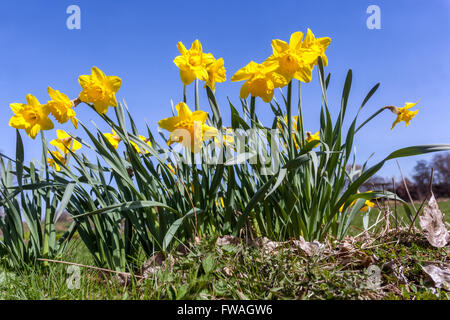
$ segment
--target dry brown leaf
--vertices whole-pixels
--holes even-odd
[[[255,239],[255,240],[251,245],[255,247],[257,247],[263,249],[266,254],[274,253],[283,243],[274,241],[271,240],[266,237],[262,237]]]
[[[376,260],[371,256],[364,256],[360,261],[360,265],[365,268],[366,268],[374,264],[375,264]]]
[[[309,256],[312,256],[318,254],[323,251],[324,247],[324,245],[316,240],[309,242],[305,241],[303,237],[302,236],[297,240],[293,240],[292,242],[294,246],[300,249],[304,252]]]
[[[430,277],[433,281],[436,288],[442,288],[448,290],[450,290],[450,265],[446,265],[442,268],[432,264],[428,264],[430,265],[423,266],[422,268]]]
[[[117,281],[120,286],[126,286],[129,282],[130,276],[125,274],[116,274],[115,277]]]
[[[187,255],[190,251],[189,247],[182,243],[180,243],[177,249],[177,253],[178,253],[182,255]]]
[[[240,239],[229,235],[224,235],[226,236],[221,236],[217,239],[216,244],[217,246],[226,245],[238,245],[241,243]]]
[[[262,249],[267,254],[274,253],[282,249],[286,249],[292,251],[302,252],[309,256],[315,255],[321,253],[324,249],[325,245],[315,240],[311,242],[307,242],[304,238],[300,236],[299,239],[295,239],[290,241],[281,242],[273,241],[266,237],[262,237],[258,238],[253,241],[249,241],[248,245]],[[242,239],[227,235],[226,236],[222,236],[217,239],[216,244],[217,246],[228,245],[242,245]]]
[[[174,260],[173,256],[169,254],[166,259],[164,253],[160,252],[158,252],[147,260],[141,270],[141,274],[144,278],[148,278],[152,276],[158,271],[166,267],[167,266],[171,269],[172,269],[175,261]]]
[[[395,261],[391,261],[387,263],[385,263],[382,267],[382,269],[386,268],[389,269],[398,280],[400,283],[404,284],[408,284],[408,280],[404,274],[403,269],[404,271],[404,266],[400,265],[400,266],[395,263]]]
[[[253,245],[257,247],[262,248],[266,254],[274,253],[284,248],[290,251],[300,251],[304,253],[309,256],[315,255],[319,253],[324,249],[324,245],[317,241],[309,242],[305,241],[303,237],[299,236],[301,237],[297,240],[281,242],[272,241],[265,237],[257,238]]]
[[[229,277],[231,277],[233,273],[231,268],[229,267],[224,267],[223,270],[224,274]]]
[[[427,205],[424,209],[424,214],[419,217],[419,222],[421,227],[424,232],[425,236],[431,245],[435,247],[440,248],[444,247],[450,240],[450,235],[443,222],[443,215],[439,208],[436,200],[433,193]]]

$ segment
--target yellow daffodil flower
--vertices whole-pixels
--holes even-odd
[[[152,147],[152,145],[149,138],[144,137],[146,136],[139,135],[139,139],[143,141],[145,143],[150,147]],[[141,154],[142,152],[139,147],[135,142],[131,141],[130,142],[138,153]],[[145,150],[146,155],[148,153],[150,152],[147,150]]]
[[[207,66],[214,62],[214,58],[212,54],[208,53],[209,54],[203,53],[202,45],[199,40],[195,40],[188,51],[181,41],[177,43],[177,47],[181,55],[176,57],[173,62],[175,63],[180,70],[180,77],[184,85],[188,85],[194,81],[195,79],[199,79],[203,81],[208,81],[208,75]]]
[[[226,71],[224,66],[224,62],[223,58],[219,58],[213,62],[208,65],[207,65],[206,69],[208,73],[208,78],[205,84],[205,88],[207,86],[209,86],[213,92],[215,89],[215,83],[217,82],[221,83],[226,81]]]
[[[216,137],[214,137],[214,141],[219,148],[221,148],[223,144],[223,146],[232,146],[234,143],[233,129],[231,128],[227,128],[223,127],[223,130],[225,134],[222,135],[222,141],[221,141]]]
[[[206,140],[214,137],[218,134],[218,130],[205,124],[208,113],[200,110],[192,112],[184,102],[181,102],[176,105],[178,115],[173,117],[163,119],[158,122],[158,125],[163,129],[170,131],[171,133],[168,143],[170,145],[175,142],[181,143],[184,146],[189,148],[192,152],[196,153],[201,150],[202,142]]]
[[[103,133],[103,134],[114,148],[117,149],[120,141],[121,141],[121,139],[113,129],[112,132],[113,133]]]
[[[76,118],[76,114],[73,109],[73,105],[72,101],[68,97],[68,96],[62,93],[57,90],[54,90],[50,87],[48,87],[48,94],[52,100],[47,102],[47,105],[50,111],[58,122],[62,124],[66,122],[70,119],[76,129],[78,125],[78,121]]]
[[[296,148],[298,149],[300,146],[297,140],[297,137],[296,132],[298,132],[299,124],[299,117],[297,116],[293,116],[292,119],[292,127],[293,131],[292,135],[295,145]],[[280,118],[277,123],[277,126],[280,131],[283,132],[283,126],[280,120]],[[287,124],[287,116],[285,116],[285,121]]]
[[[374,207],[375,204],[372,202],[368,200],[367,201],[366,199],[365,204],[361,209],[360,211],[362,212],[366,212],[370,209]]]
[[[359,210],[362,212],[366,212],[370,209],[374,207],[375,204],[369,200],[366,200],[363,207]],[[350,204],[349,208],[353,207],[356,202],[356,200],[355,200]],[[339,212],[342,212],[345,204],[344,204],[340,207]]]
[[[26,95],[27,104],[18,103],[14,103],[10,104],[10,106],[15,115],[11,118],[9,122],[9,126],[18,129],[24,129],[29,136],[34,139],[40,130],[49,130],[54,128],[53,122],[48,117],[50,111],[47,105],[41,105],[37,99],[37,98],[30,94]]]
[[[339,212],[342,212],[344,208],[345,203],[343,204],[342,205],[339,209]],[[353,201],[350,205],[349,207],[353,207],[353,206],[356,201]]]
[[[272,43],[273,54],[267,59],[270,61],[274,60],[278,62],[279,66],[277,72],[285,77],[289,83],[293,77],[294,78],[303,82],[310,82],[312,78],[312,71],[315,60],[317,62],[318,53],[308,48],[302,47],[303,32],[296,32],[291,35],[289,44],[282,40],[274,39]]]
[[[59,150],[65,154],[69,154],[69,150],[74,151],[78,150],[83,146],[78,141],[74,139],[68,134],[65,131],[61,130],[57,130],[57,139],[50,141],[50,144],[54,146],[59,149]]]
[[[292,136],[295,144],[295,146],[297,149],[301,147],[303,143],[298,143],[297,140],[297,134],[299,126],[299,118],[300,117],[296,116],[291,117],[293,118],[292,124],[293,130]],[[313,134],[309,131],[306,131],[306,135],[305,139],[308,143],[312,141],[318,141],[318,143],[314,145],[314,148],[318,146],[319,145],[320,137],[320,132],[317,132]],[[280,120],[278,120],[277,126],[281,132],[282,130],[283,132],[283,126]],[[287,116],[285,116],[285,121],[287,124]]]
[[[312,141],[318,141],[318,143],[314,145],[314,148],[318,146],[320,141],[320,132],[317,132],[313,134],[311,132],[307,131],[306,132],[306,137],[305,139],[308,143]]]
[[[221,197],[219,198],[220,202],[220,206],[223,208],[225,208],[223,197]],[[217,200],[215,200],[215,203],[218,208],[219,206],[219,201]]]
[[[115,95],[121,86],[121,79],[116,76],[106,76],[101,70],[96,67],[92,67],[92,75],[81,75],[78,80],[83,89],[78,98],[83,102],[88,103],[93,103],[95,108],[98,113],[103,114],[107,112],[109,106],[116,107],[117,105],[117,101]]]
[[[47,151],[51,154],[62,163],[65,165],[66,165],[66,157],[58,151]],[[60,167],[58,163],[52,158],[47,158],[47,159],[49,166],[53,167],[57,170],[55,171],[60,171],[61,168]]]
[[[275,88],[284,86],[288,83],[285,77],[275,72],[278,69],[279,65],[277,61],[267,61],[267,60],[261,64],[252,61],[246,66],[236,72],[231,79],[231,81],[240,81],[247,80],[241,88],[240,95],[241,99],[246,99],[250,93],[252,97],[261,97],[266,104],[272,100]]]
[[[313,64],[317,64],[317,58],[320,56],[322,59],[324,67],[328,65],[328,59],[326,55],[325,56],[325,52],[332,40],[328,37],[319,38],[315,38],[315,37],[312,31],[308,28],[307,33],[301,47],[309,50],[313,53],[316,54],[316,58]]]
[[[410,122],[415,116],[418,112],[418,110],[412,111],[408,110],[411,108],[415,106],[418,102],[414,103],[410,103],[406,102],[404,107],[400,108],[389,106],[388,107],[391,111],[397,115],[397,117],[392,126],[391,131],[395,126],[395,125],[402,121],[404,121],[407,127],[409,126]]]

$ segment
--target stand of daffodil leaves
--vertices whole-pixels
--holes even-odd
[[[324,67],[329,62],[325,52],[331,41],[328,37],[317,39],[308,28],[305,38],[302,32],[293,32],[289,42],[272,40],[273,54],[262,63],[251,62],[232,76],[231,81],[245,81],[240,90],[242,114],[230,99],[231,127],[224,129],[219,104],[215,96],[216,84],[226,80],[224,60],[205,52],[197,39],[188,51],[180,41],[177,46],[180,54],[173,62],[179,67],[184,99],[175,105],[176,115],[160,120],[159,127],[170,132],[169,139],[160,131],[163,145],[157,141],[148,126],[145,132],[139,131],[126,105],[117,102],[115,96],[121,85],[120,78],[106,75],[94,66],[92,74],[78,77],[83,91],[72,101],[66,95],[49,88],[50,101],[43,106],[31,95],[27,95],[27,104],[10,104],[15,115],[9,120],[12,127],[23,129],[33,140],[39,131],[54,129],[50,114],[61,124],[70,120],[76,129],[80,126],[90,140],[85,140],[74,134],[58,131],[57,138],[50,143],[56,150],[49,150],[42,134],[43,152],[42,168],[37,170],[32,162],[28,167],[23,165],[23,150],[19,133],[16,159],[5,165],[2,159],[2,204],[6,214],[0,221],[3,236],[0,251],[14,265],[41,257],[52,257],[62,252],[74,231],[78,232],[97,264],[116,270],[133,269],[137,255],[151,256],[156,251],[167,250],[174,240],[185,242],[197,237],[228,234],[238,235],[245,229],[256,235],[278,240],[301,237],[322,240],[329,234],[341,238],[345,236],[355,216],[362,211],[369,214],[373,199],[390,198],[402,201],[395,194],[379,191],[359,193],[358,188],[372,176],[390,159],[450,149],[450,145],[432,145],[403,148],[390,154],[382,161],[369,168],[366,163],[358,172],[352,151],[355,134],[385,109],[398,115],[392,128],[400,121],[410,122],[417,112],[408,110],[414,105],[409,103],[403,108],[388,106],[380,108],[357,127],[359,114],[379,86],[374,86],[363,101],[346,132],[342,131],[352,80],[352,71],[348,71],[339,108],[330,106],[326,95],[331,76],[325,77]],[[321,87],[320,127],[314,130],[304,123],[301,91],[313,78],[316,69]],[[89,129],[77,119],[74,108],[83,101],[111,127],[110,133]],[[71,228],[57,243],[54,234],[54,224],[57,217],[65,208],[75,220]],[[199,81],[204,81],[211,114],[204,112],[199,104]],[[258,120],[258,114],[270,111],[275,115],[271,127],[266,127]],[[22,209],[31,230],[30,241],[25,240],[20,213]],[[44,232],[37,222],[42,208],[46,211]],[[186,103],[193,83],[194,110]],[[82,153],[85,148],[92,150],[97,157],[90,159]],[[110,106],[115,107],[115,121],[106,114]],[[282,104],[273,97],[276,90],[281,90]],[[298,99],[294,99],[294,90],[298,86]],[[331,110],[338,115],[333,121]],[[13,185],[14,174],[18,182]]]

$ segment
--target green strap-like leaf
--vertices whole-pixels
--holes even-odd
[[[167,232],[163,240],[162,247],[163,250],[166,250],[171,242],[174,236],[185,219],[192,217],[192,216],[201,214],[203,211],[199,209],[195,208],[196,209],[192,209],[182,217],[176,220],[171,226]]]
[[[113,205],[85,213],[73,216],[74,219],[79,218],[85,216],[89,216],[103,213],[107,213],[113,211],[118,212],[150,207],[161,207],[167,209],[171,211],[176,212],[177,211],[165,204],[159,202],[151,201],[128,201],[130,202],[125,202],[118,204]]]

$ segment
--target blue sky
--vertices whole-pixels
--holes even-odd
[[[330,63],[326,70],[332,74],[329,95],[329,103],[336,116],[346,72],[350,67],[353,71],[353,82],[348,111],[353,114],[370,88],[378,82],[382,85],[363,111],[362,120],[384,105],[402,106],[407,101],[420,101],[417,107],[420,111],[407,129],[402,122],[392,132],[390,129],[395,116],[387,111],[370,123],[356,139],[358,161],[363,163],[371,153],[376,152],[370,163],[378,161],[395,149],[412,145],[450,142],[449,120],[450,116],[450,41],[448,35],[450,28],[450,3],[445,0],[424,1],[412,0],[378,1],[335,1],[331,0],[311,1],[294,0],[290,1],[131,1],[114,0],[77,1],[42,1],[1,1],[0,8],[0,116],[4,124],[0,126],[0,151],[14,157],[15,141],[15,130],[7,125],[12,113],[8,104],[15,102],[25,102],[25,94],[32,93],[43,103],[49,100],[46,87],[50,86],[75,99],[81,89],[76,78],[82,74],[90,74],[91,66],[97,66],[109,75],[116,75],[122,77],[122,86],[116,97],[126,100],[139,128],[144,129],[146,119],[155,133],[157,120],[171,115],[170,100],[177,104],[182,98],[182,86],[177,68],[172,61],[178,54],[176,43],[181,40],[188,48],[195,39],[201,40],[205,51],[224,58],[228,79],[251,60],[261,62],[271,54],[270,41],[275,38],[288,40],[292,32],[310,29],[319,37],[328,36],[333,40],[327,52]],[[321,96],[316,71],[313,81],[303,86],[305,126],[317,131]],[[239,106],[239,91],[241,84],[229,82],[218,84],[216,92],[225,118],[225,124],[229,124],[229,111],[226,96]],[[66,8],[74,3],[81,8],[81,30],[68,30],[66,26]],[[381,8],[381,30],[370,30],[366,27],[367,7],[373,4]],[[27,159],[40,159],[40,142],[23,135]],[[76,110],[81,121],[88,124],[92,119],[101,128],[107,130],[101,120],[85,106],[79,105]],[[419,156],[400,160],[404,172],[410,172],[417,160],[431,157]],[[257,114],[269,124],[270,107],[258,100]],[[385,176],[399,175],[395,162],[390,162],[380,173]],[[62,125],[55,122],[55,126],[83,136],[80,130],[74,131],[70,123]],[[202,109],[209,109],[204,94],[200,99]],[[190,85],[188,101],[192,101],[194,87]],[[46,133],[47,139],[52,139],[55,131]]]

